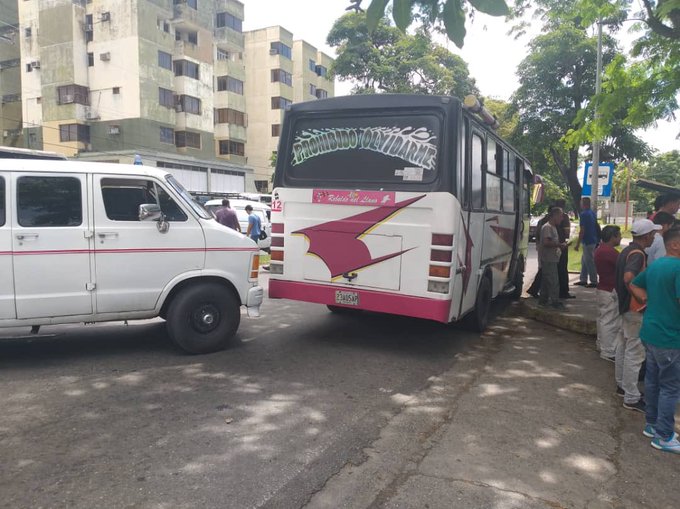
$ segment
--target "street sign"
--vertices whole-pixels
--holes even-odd
[[[612,185],[614,170],[614,163],[600,163],[598,175],[598,196],[605,198],[611,197]],[[589,197],[591,196],[591,176],[592,162],[586,162],[581,176],[582,188],[582,196]]]

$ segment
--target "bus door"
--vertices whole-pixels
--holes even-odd
[[[465,179],[468,189],[463,201],[467,206],[463,212],[461,226],[458,230],[458,242],[459,270],[462,275],[462,294],[460,301],[459,317],[474,308],[480,274],[479,270],[483,248],[485,225],[485,216],[484,169],[483,164],[485,148],[484,136],[481,130],[470,128],[469,137],[466,141],[468,149],[465,159]]]

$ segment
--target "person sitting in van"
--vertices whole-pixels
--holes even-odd
[[[248,214],[248,226],[246,234],[249,237],[255,242],[257,243],[259,239],[261,231],[261,221],[258,215],[253,213],[253,207],[250,205],[246,205],[245,210]]]
[[[236,212],[230,207],[230,203],[228,199],[222,199],[222,208],[218,209],[215,213],[216,220],[221,224],[239,232],[241,232],[241,230]]]

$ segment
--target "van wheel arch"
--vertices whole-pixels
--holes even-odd
[[[211,283],[216,283],[223,286],[229,290],[240,305],[242,305],[238,292],[234,286],[229,280],[213,276],[201,276],[187,279],[179,282],[173,287],[166,297],[161,307],[159,314],[161,318],[166,319],[168,310],[174,298],[186,288],[190,286]]]

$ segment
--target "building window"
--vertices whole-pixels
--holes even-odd
[[[221,13],[217,13],[216,20],[216,28],[227,27],[232,29],[238,32],[242,32],[242,20],[236,17],[229,13],[223,12]]]
[[[87,54],[87,59],[88,67],[94,66],[94,54],[95,53],[89,52]]]
[[[271,100],[271,109],[285,109],[292,104],[292,101],[288,99],[281,97],[272,97]]]
[[[317,94],[317,88],[314,84],[310,84],[309,87],[309,94],[313,96],[316,96]]]
[[[271,127],[271,133],[272,137],[279,137],[280,135],[281,128],[281,124],[272,124]]]
[[[271,69],[271,82],[280,82],[290,86],[292,86],[292,74],[285,71],[281,69]]]
[[[174,0],[174,5],[186,4],[187,5],[195,10],[197,10],[197,0]]]
[[[315,94],[318,99],[324,99],[328,97],[328,93],[327,91],[323,89],[317,88],[316,90],[316,94]]]
[[[86,14],[85,25],[85,30],[86,42],[90,42],[93,41],[93,15],[89,14],[87,16]]]
[[[173,128],[165,127],[160,127],[160,143],[175,144],[175,135]]]
[[[245,152],[245,144],[241,142],[237,142],[228,140],[219,140],[219,155],[233,155],[244,156]]]
[[[265,180],[255,180],[254,182],[256,189],[257,193],[268,193],[269,187],[269,181]]]
[[[184,147],[200,149],[201,145],[200,135],[201,134],[187,131],[175,131],[175,143],[176,147],[182,148]]]
[[[188,42],[196,45],[197,43],[198,45],[198,36],[197,32],[188,32],[187,35],[187,40]]]
[[[170,24],[167,20],[159,18],[157,18],[157,26],[159,30],[169,34],[170,31]]]
[[[244,86],[243,81],[233,78],[229,76],[222,76],[217,78],[217,91],[228,91],[243,95],[244,91]]]
[[[33,68],[34,67],[30,64],[32,63],[27,63],[26,66],[26,72],[32,72]]]
[[[230,55],[228,51],[218,48],[217,49],[217,53],[216,57],[218,61],[228,61],[230,57]]]
[[[318,76],[326,78],[328,72],[326,67],[319,65],[317,65],[315,71]]]
[[[201,100],[195,97],[187,95],[178,95],[177,98],[177,103],[179,106],[179,111],[187,113],[201,115]]]
[[[160,87],[159,88],[159,104],[166,107],[170,108],[174,108],[175,105],[174,100],[174,91]]]
[[[313,71],[311,72],[316,72],[316,64],[314,60],[310,59],[309,60],[309,70]]]
[[[172,54],[158,50],[158,65],[163,68],[170,70],[174,69],[173,68],[172,63]]]
[[[292,59],[292,51],[290,47],[280,42],[272,42],[270,45],[270,55],[280,55],[288,59]]]
[[[90,143],[90,126],[81,124],[63,124],[59,126],[60,138],[60,142],[72,142],[74,141],[86,143]]]
[[[74,103],[86,105],[89,105],[89,90],[87,87],[76,85],[67,85],[63,86],[57,87],[58,99],[58,104],[69,104]]]
[[[199,65],[193,62],[185,60],[175,60],[174,63],[174,70],[175,76],[186,76],[195,79],[199,80]]]
[[[215,123],[222,124],[226,123],[231,124],[242,126],[246,126],[246,117],[245,113],[234,109],[226,108],[215,109]]]
[[[112,87],[112,94],[117,95],[121,94],[120,93],[120,87]]]

